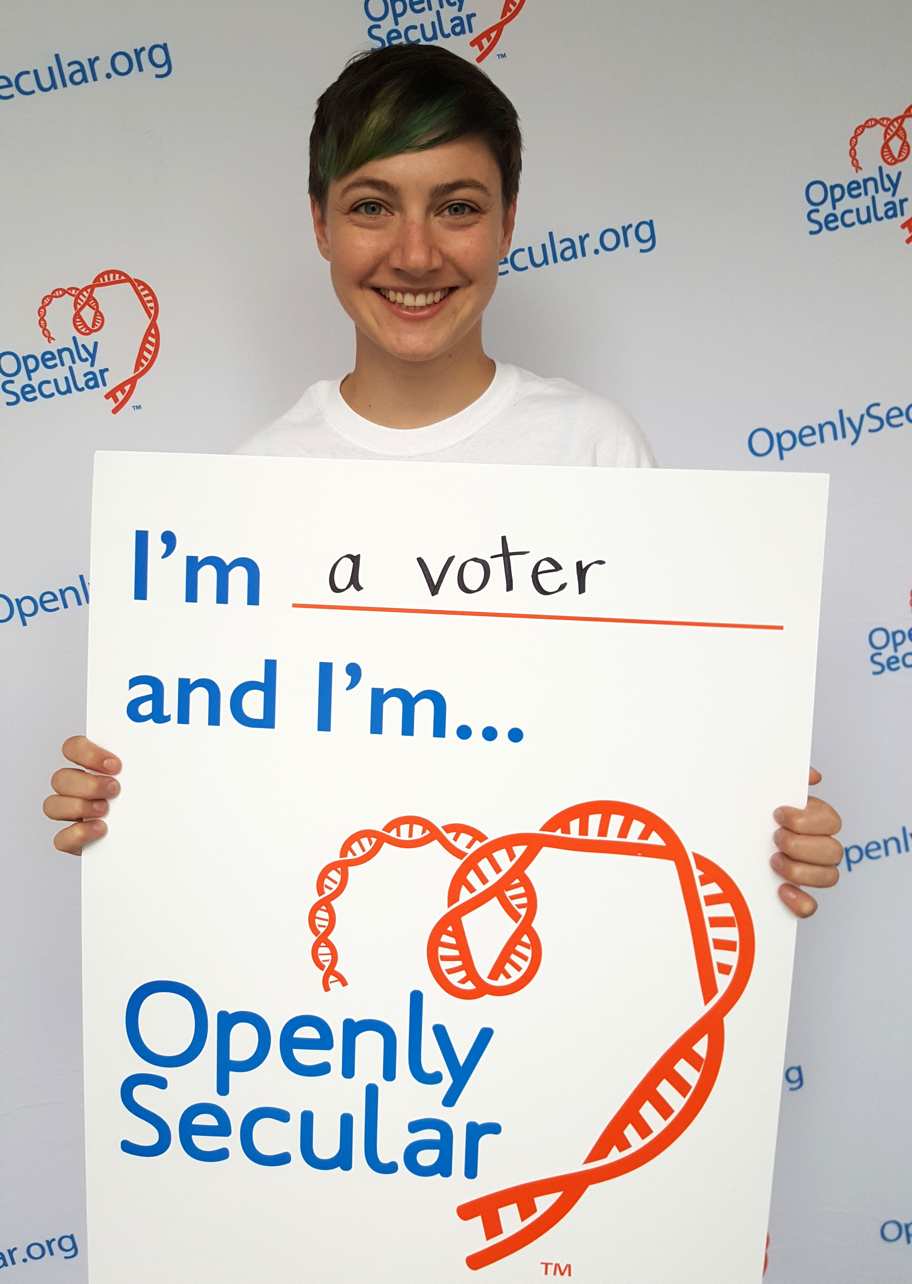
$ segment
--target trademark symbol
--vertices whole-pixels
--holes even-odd
[[[143,408],[142,404],[138,403],[133,403],[131,406],[131,410],[134,412],[141,411]]]
[[[569,1263],[563,1264],[555,1262],[541,1262],[543,1273],[546,1277],[572,1277],[572,1264]]]
[[[507,54],[501,52],[496,55],[498,60],[504,60],[507,58]]]

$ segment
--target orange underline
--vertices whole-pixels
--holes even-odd
[[[397,607],[323,603],[295,603],[291,607],[299,609],[360,612],[415,614],[437,616],[532,620],[665,626],[773,631],[783,631],[785,626],[778,624],[762,624],[707,621],[652,619],[523,613],[497,612],[445,609]]]

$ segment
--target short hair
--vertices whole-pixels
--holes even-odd
[[[489,146],[500,171],[504,208],[517,197],[521,171],[522,140],[516,108],[494,82],[473,63],[439,46],[410,43],[359,53],[349,60],[339,77],[318,99],[310,141],[309,193],[324,211],[330,183],[374,160],[406,152],[431,148],[467,136],[477,136]]]

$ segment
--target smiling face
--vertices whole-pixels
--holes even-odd
[[[356,326],[359,346],[365,343],[395,360],[418,363],[481,350],[481,317],[496,287],[499,260],[509,251],[517,204],[504,211],[499,168],[489,147],[478,138],[468,137],[425,150],[405,152],[369,163],[329,185],[325,213],[311,200],[315,234],[320,252],[331,265],[331,278],[339,301]]]

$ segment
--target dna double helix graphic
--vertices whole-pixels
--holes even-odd
[[[351,869],[374,859],[385,847],[416,848],[435,842],[460,863],[449,883],[446,911],[431,930],[427,950],[429,968],[441,988],[459,999],[513,995],[532,981],[542,960],[543,948],[533,925],[538,900],[527,871],[545,849],[560,853],[586,852],[669,861],[675,866],[689,924],[704,1007],[700,1015],[652,1065],[611,1118],[580,1163],[566,1171],[523,1182],[468,1201],[455,1210],[463,1221],[479,1220],[485,1245],[465,1259],[470,1269],[480,1269],[519,1251],[557,1225],[592,1187],[626,1174],[654,1160],[685,1132],[708,1100],[721,1066],[725,1039],[724,1020],[744,991],[752,971],[755,947],[753,925],[748,906],[732,877],[706,857],[688,852],[673,828],[643,807],[616,801],[590,801],[563,809],[537,830],[490,838],[468,823],[438,826],[419,816],[402,816],[380,829],[360,829],[342,844],[339,858],[327,864],[317,876],[317,899],[309,912],[313,961],[323,974],[323,989],[346,984],[331,935],[336,922],[335,903],[347,885]],[[467,916],[496,899],[512,923],[507,942],[484,973],[473,958],[464,926]]]
[[[382,830],[364,829],[355,832],[342,845],[338,859],[327,864],[317,876],[317,900],[309,911],[308,924],[315,939],[311,951],[312,959],[322,974],[323,989],[328,992],[334,985],[347,985],[346,977],[338,970],[338,952],[331,935],[336,923],[334,902],[347,888],[350,868],[368,863],[387,846],[403,849],[420,848],[437,842],[444,851],[460,860],[485,840],[485,835],[473,826],[452,824],[440,827],[421,817],[408,815],[391,820]],[[529,885],[528,892],[534,899],[534,893]]]
[[[884,130],[884,136],[880,151],[880,157],[887,166],[894,166],[905,162],[912,153],[912,149],[906,128],[906,122],[912,120],[912,102],[901,114],[893,118],[884,117],[868,119],[857,127],[850,140],[849,153],[854,170],[858,173],[863,168],[858,158],[857,150],[859,141],[868,130],[878,127]]]
[[[154,290],[144,281],[118,269],[109,269],[98,273],[89,285],[57,288],[44,296],[38,309],[38,324],[44,338],[50,343],[55,342],[47,320],[47,309],[54,300],[68,296],[73,298],[73,327],[80,336],[87,337],[100,331],[106,322],[96,296],[96,290],[125,283],[131,287],[147,318],[147,324],[136,355],[132,374],[106,391],[104,397],[112,402],[112,414],[118,413],[131,398],[139,381],[154,365],[160,349],[160,333],[158,324],[159,304]]]
[[[471,47],[477,50],[476,62],[481,63],[491,54],[499,42],[506,26],[516,18],[524,6],[526,0],[505,0],[500,19],[478,34],[469,42]]]

